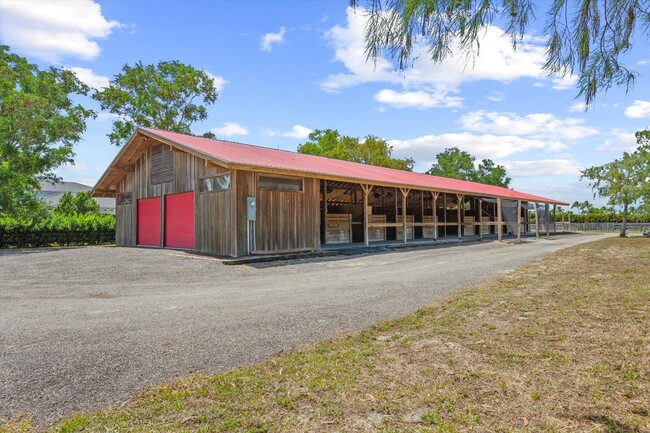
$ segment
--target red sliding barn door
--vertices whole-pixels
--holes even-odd
[[[137,245],[152,246],[160,247],[160,242],[161,224],[160,217],[161,213],[160,204],[160,197],[139,199],[137,202]]]
[[[182,193],[165,195],[165,217],[164,221],[165,229],[164,247],[194,249],[194,191]]]

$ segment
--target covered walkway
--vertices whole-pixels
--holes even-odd
[[[510,200],[441,191],[391,187],[368,184],[321,180],[321,243],[325,249],[332,246],[351,245],[376,246],[400,244],[418,244],[467,239],[479,240],[490,236],[500,241],[507,235],[517,239],[531,234],[548,236],[554,230],[548,203],[542,204],[518,200]]]

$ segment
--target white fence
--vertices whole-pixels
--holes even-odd
[[[616,232],[620,232],[622,224],[620,223],[568,223],[556,222],[555,225],[558,232],[588,231]],[[650,231],[650,222],[644,223],[627,223],[626,228],[629,231]]]

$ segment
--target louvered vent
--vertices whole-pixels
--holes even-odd
[[[162,145],[153,146],[152,153],[151,183],[156,184],[173,181],[174,179],[174,174],[173,151],[168,146]]]

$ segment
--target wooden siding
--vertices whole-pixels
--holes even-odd
[[[247,254],[247,232],[246,197],[255,197],[255,183],[256,177],[254,172],[246,171],[237,171],[236,216],[236,228],[237,250],[237,255],[242,256]]]
[[[315,249],[320,248],[320,211],[319,204],[320,197],[319,180],[315,179],[305,178],[302,192],[275,191],[257,188],[256,251],[291,250],[310,248]]]
[[[134,189],[134,172],[128,172],[117,185],[117,189],[118,193],[131,193],[132,197],[131,204],[116,205],[116,246],[135,246],[136,242],[136,226],[137,198]]]
[[[233,250],[234,242],[231,229],[233,222],[231,206],[233,191],[236,186],[235,173],[231,173],[231,183],[230,190],[207,192],[197,192],[195,196],[196,200],[195,219],[195,250],[212,254],[233,256],[237,254]],[[197,161],[195,165],[196,173],[196,191],[200,190],[200,178],[209,177],[228,172],[228,170],[212,164],[207,164],[199,158],[195,157]]]

